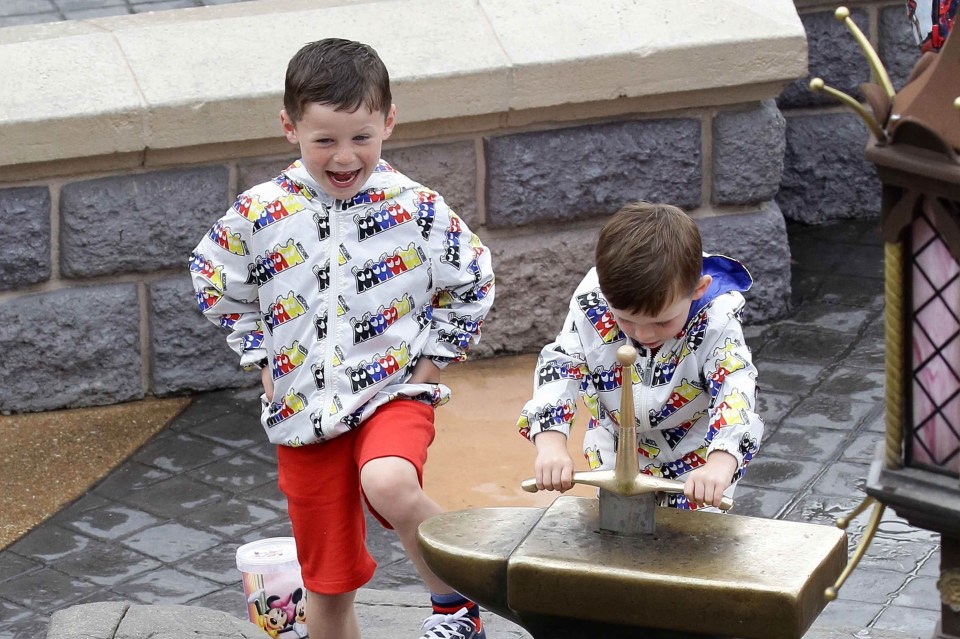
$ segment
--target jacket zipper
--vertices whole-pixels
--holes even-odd
[[[651,428],[648,406],[649,394],[652,382],[654,357],[649,355],[641,371],[641,382],[637,404],[637,409],[634,416],[641,422],[642,431],[649,431]]]
[[[336,351],[336,337],[338,333],[338,299],[340,266],[339,217],[336,213],[338,209],[336,200],[333,207],[328,207],[321,203],[328,220],[330,228],[330,274],[330,281],[327,293],[327,327],[324,372],[324,389],[321,418],[321,425],[330,414],[330,408],[332,400],[335,396],[333,385],[335,379],[334,366]]]

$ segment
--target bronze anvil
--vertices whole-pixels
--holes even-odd
[[[826,604],[825,590],[834,584],[847,562],[847,533],[833,527],[725,514],[652,507],[654,491],[682,492],[682,484],[639,474],[630,377],[625,375],[616,470],[574,474],[576,481],[600,487],[600,499],[561,496],[547,508],[483,508],[446,513],[428,519],[419,527],[418,538],[427,565],[446,583],[490,610],[522,626],[537,639],[620,638],[736,637],[742,639],[800,639]],[[622,363],[636,361],[633,348],[622,352]],[[529,479],[524,487],[536,489]]]
[[[827,603],[824,592],[837,578],[847,562],[847,534],[835,527],[724,514],[658,508],[656,534],[624,536],[599,531],[598,499],[561,496],[548,508],[481,508],[446,513],[430,518],[419,527],[419,542],[428,566],[446,583],[484,607],[524,627],[535,639],[650,637],[675,639],[687,636],[750,639],[800,639]]]

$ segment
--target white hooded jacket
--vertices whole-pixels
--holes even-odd
[[[449,397],[449,389],[442,385],[405,383],[421,355],[440,365],[465,358],[469,345],[479,339],[480,327],[494,297],[490,252],[436,193],[404,176],[382,161],[361,190],[351,201],[334,200],[324,193],[299,160],[274,179],[247,190],[210,230],[191,255],[190,270],[200,309],[207,318],[230,331],[227,341],[245,367],[266,359],[276,385],[272,402],[265,401],[261,421],[271,443],[298,446],[330,439],[358,426],[378,407],[399,396],[442,405]]]
[[[758,450],[764,425],[756,410],[756,372],[739,323],[744,303],[743,294],[753,282],[743,265],[728,257],[704,255],[703,273],[714,278],[704,297],[694,302],[683,330],[661,346],[655,355],[638,345],[639,358],[631,371],[641,472],[676,480],[703,464],[710,453],[719,449],[734,455],[739,466],[734,482],[742,476],[743,469]],[[518,424],[521,434],[532,440],[542,430],[557,430],[569,437],[579,392],[590,414],[582,448],[592,470],[614,468],[623,369],[615,353],[629,338],[619,329],[599,288],[596,271],[592,268],[574,292],[566,320],[556,340],[542,349],[536,368],[533,398],[523,407]],[[668,495],[667,505],[683,508],[690,507],[683,495]]]

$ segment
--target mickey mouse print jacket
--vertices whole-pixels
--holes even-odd
[[[276,385],[273,400],[264,404],[261,421],[271,443],[296,447],[329,439],[355,428],[385,402],[401,396],[440,405],[449,398],[449,389],[442,385],[406,383],[420,357],[427,356],[440,366],[465,358],[468,347],[479,339],[482,322],[494,299],[494,282],[489,251],[437,194],[404,176],[382,160],[361,191],[350,201],[334,200],[324,193],[299,160],[274,179],[242,193],[222,218],[216,222],[190,256],[190,272],[202,314],[230,332],[227,341],[245,367],[266,360]]]
[[[693,303],[683,331],[662,345],[655,354],[638,345],[638,360],[631,370],[641,472],[676,480],[704,463],[709,454],[718,449],[734,455],[739,465],[734,482],[742,476],[745,467],[758,450],[764,424],[755,411],[756,372],[739,323],[744,303],[742,292],[750,288],[753,279],[740,263],[727,257],[705,255],[703,271],[714,278],[705,296]],[[531,440],[542,430],[558,430],[569,436],[579,391],[590,414],[582,448],[592,470],[614,468],[623,368],[615,353],[628,339],[617,325],[599,288],[596,272],[593,268],[576,288],[560,335],[542,350],[537,363],[533,398],[523,407],[518,424],[519,432]],[[666,505],[679,508],[691,508],[684,495],[668,495]],[[731,496],[735,482],[726,493]]]

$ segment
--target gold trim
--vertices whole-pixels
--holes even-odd
[[[956,568],[941,570],[940,577],[937,582],[937,587],[940,592],[941,598],[941,602],[945,605],[956,611],[960,608],[960,569]]]
[[[881,521],[886,505],[869,496],[847,516],[838,518],[835,525],[842,529],[846,529],[850,522],[870,506],[874,506],[870,520],[863,532],[863,536],[852,557],[845,567],[833,586],[825,589],[824,596],[827,601],[835,601],[839,590],[862,558],[871,542]]]
[[[837,20],[843,22],[858,43],[872,70],[875,78],[891,100],[895,97],[896,93],[890,78],[879,57],[866,37],[850,16],[849,8],[841,6],[836,9],[834,15]]]
[[[847,515],[836,519],[836,526],[842,530],[846,530],[850,523],[874,503],[877,500],[869,495],[856,507]]]
[[[810,90],[816,93],[821,91],[835,98],[853,110],[865,123],[879,143],[883,143],[887,141],[887,137],[885,132],[870,112],[854,98],[845,93],[825,84],[822,78],[817,77],[810,80],[809,86]]]
[[[614,475],[618,490],[613,492],[622,493],[630,488],[640,474],[633,392],[633,368],[638,356],[636,349],[629,345],[623,345],[616,351],[617,359],[622,367],[622,378],[619,429]]]
[[[903,467],[903,405],[904,401],[903,378],[903,311],[902,244],[887,242],[885,246],[885,361],[886,383],[885,402],[886,423],[885,434],[885,467],[889,469],[898,469]]]

